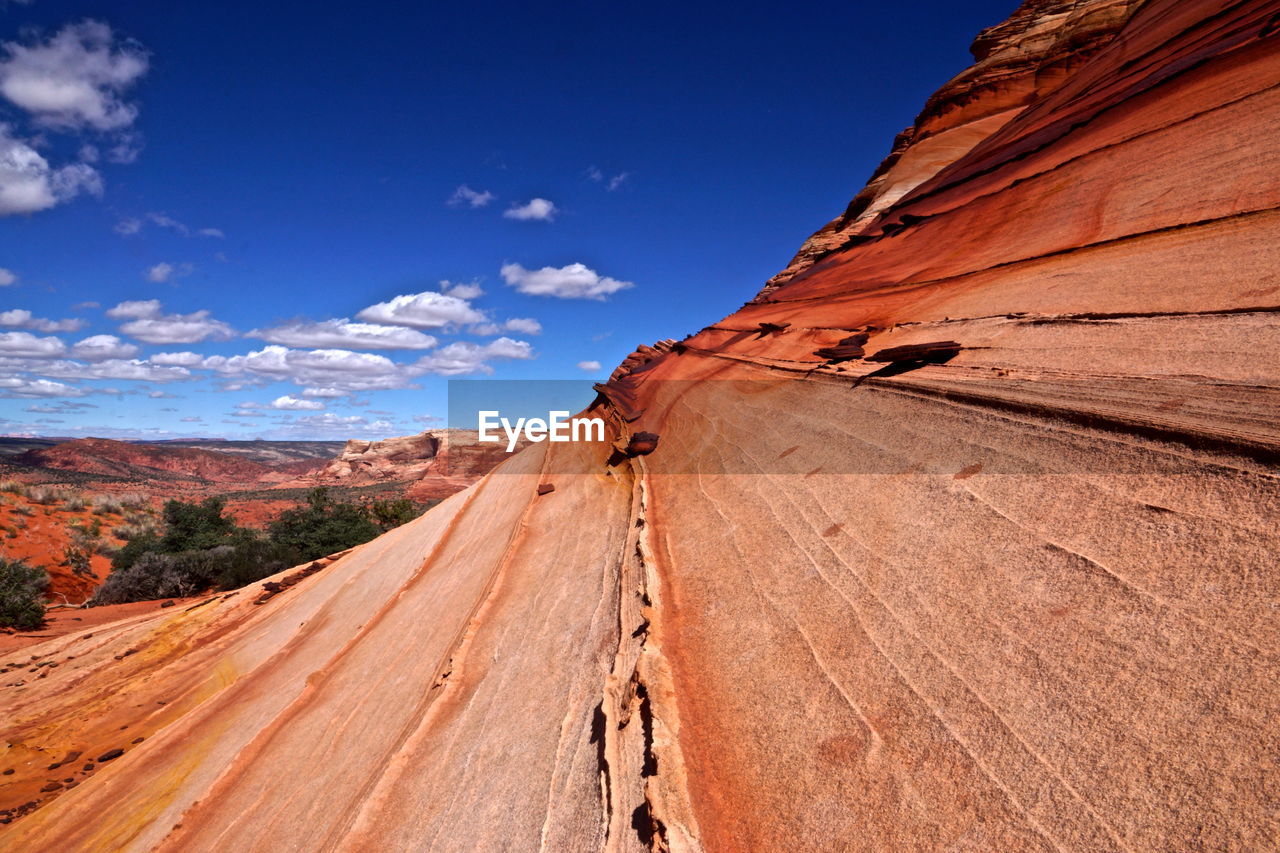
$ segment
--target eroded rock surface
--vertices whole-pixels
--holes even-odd
[[[1144,3],[1029,3],[1007,28],[979,39],[984,62],[1016,42],[1012,66],[1092,11],[1128,20],[1064,65],[1048,88],[994,84],[992,109],[1015,110],[998,128],[879,212],[868,231],[691,339],[640,350],[598,390],[614,434],[606,445],[533,445],[430,512],[257,603],[264,585],[24,648],[0,693],[0,796],[1,848],[19,850],[867,850],[1076,851],[1263,850],[1280,847],[1279,531],[1280,417],[1280,59],[1277,3],[1150,0]],[[972,103],[934,110],[936,124],[984,113],[978,85]],[[840,345],[896,356],[886,361],[815,354]],[[649,453],[608,458],[643,433],[660,437]],[[108,764],[49,765],[121,749]]]
[[[315,484],[365,485],[383,482],[408,482],[407,495],[418,500],[439,499],[458,492],[475,482],[509,456],[505,443],[480,443],[474,430],[440,429],[415,435],[377,440],[351,440],[336,458],[308,480]],[[522,447],[527,443],[522,439],[517,446]]]

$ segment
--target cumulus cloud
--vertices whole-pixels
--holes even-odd
[[[510,318],[505,321],[504,326],[507,331],[533,335],[540,334],[542,330],[542,326],[538,320],[531,318]]]
[[[183,277],[190,274],[193,270],[193,266],[187,263],[175,265],[167,262],[161,262],[149,267],[145,274],[148,281],[155,283],[165,283],[177,278]]]
[[[32,213],[45,210],[85,192],[99,196],[103,190],[100,175],[88,164],[78,163],[56,169],[32,147],[12,135],[8,125],[0,123],[0,216]]]
[[[476,191],[465,185],[461,185],[454,192],[447,202],[448,206],[459,207],[481,208],[487,205],[497,197],[489,191]]]
[[[448,376],[479,373],[489,374],[494,372],[487,362],[498,359],[528,360],[533,357],[532,346],[526,342],[503,337],[483,345],[467,342],[454,342],[434,353],[418,360],[414,366],[417,370],[438,375]]]
[[[325,409],[325,404],[316,400],[302,399],[289,395],[285,395],[275,399],[270,405],[270,408],[278,410],[300,411],[307,410],[316,411]]]
[[[359,312],[356,318],[372,323],[423,329],[439,329],[458,325],[488,322],[485,314],[471,306],[467,299],[452,295],[431,291],[416,294],[395,296],[391,301],[376,304]]]
[[[541,198],[535,198],[522,205],[514,205],[503,213],[503,217],[520,221],[552,221],[559,212],[554,203],[549,200]]]
[[[0,60],[0,95],[33,115],[42,125],[62,129],[121,130],[134,122],[138,108],[124,100],[124,95],[148,69],[147,55],[135,42],[117,39],[107,24],[89,20],[68,25],[46,41],[24,45],[13,42],[3,44],[4,58]]]
[[[601,362],[594,360],[586,360],[578,363],[577,366],[581,370],[589,372],[597,372],[601,370]]]
[[[269,381],[292,381],[299,386],[315,388],[340,389],[345,392],[360,390],[377,390],[408,387],[413,376],[421,373],[381,355],[337,349],[296,350],[276,345],[271,345],[244,355],[228,357],[216,356],[206,358],[200,365],[227,376],[244,375]]]
[[[308,398],[322,398],[329,399],[347,396],[348,392],[335,388],[322,388],[308,387],[303,390],[302,395]]]
[[[480,324],[470,327],[469,331],[474,334],[482,336],[498,335],[505,331],[526,334],[540,334],[542,330],[540,322],[532,318],[510,318],[501,324],[495,323],[488,323]]]
[[[234,336],[233,330],[226,323],[213,319],[208,310],[201,310],[187,314],[164,314],[159,300],[151,300],[122,302],[106,312],[109,317],[129,320],[119,327],[121,332],[135,339],[148,343],[159,344],[195,343],[207,340],[225,340]]]
[[[191,379],[190,371],[182,367],[158,365],[148,360],[115,358],[109,358],[98,362],[87,364],[79,361],[61,360],[38,363],[34,362],[26,365],[26,369],[39,375],[62,379],[94,379],[154,382],[167,382]]]
[[[100,334],[91,336],[80,341],[73,346],[71,352],[73,357],[88,361],[103,361],[109,359],[129,359],[138,353],[138,347],[124,342],[119,338],[113,335]]]
[[[0,394],[7,397],[36,398],[78,397],[89,393],[88,389],[72,386],[59,382],[42,379],[29,379],[16,377],[0,378]]]
[[[151,363],[163,366],[171,366],[192,367],[200,365],[204,360],[204,356],[188,351],[179,352],[159,353],[153,355],[148,359]]]
[[[118,304],[105,312],[108,317],[115,319],[128,319],[154,316],[160,313],[162,308],[160,301],[156,299],[146,300],[126,301]]]
[[[224,232],[220,229],[216,228],[199,228],[196,233],[198,236],[214,238],[224,238],[225,236]]]
[[[248,337],[259,338],[268,342],[296,348],[327,348],[388,350],[405,349],[429,349],[437,345],[437,338],[406,327],[352,322],[346,318],[317,322],[295,321],[264,329],[256,329],[247,333]]]
[[[7,332],[0,334],[0,356],[22,358],[55,358],[64,354],[66,350],[65,344],[59,339],[55,337],[38,337],[28,332]]]
[[[466,283],[453,282],[443,279],[440,283],[441,292],[459,299],[466,300],[472,300],[482,296],[484,292],[478,281],[474,281]]]
[[[15,284],[18,280],[18,276],[10,270],[4,268],[0,268],[0,287],[9,286]]]
[[[501,275],[507,284],[526,294],[569,299],[590,299],[603,301],[608,295],[633,287],[633,283],[602,276],[579,262],[559,268],[547,267],[536,270],[530,270],[517,263],[509,263],[501,266]]]
[[[76,318],[66,319],[57,321],[36,317],[29,311],[23,309],[14,309],[0,312],[0,326],[12,328],[25,328],[47,333],[68,332],[74,332],[84,327],[86,321]]]

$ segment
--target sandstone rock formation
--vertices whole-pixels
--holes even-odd
[[[1002,124],[863,223],[857,239],[811,259],[753,303],[688,340],[640,352],[604,386],[594,408],[611,419],[614,443],[534,445],[430,512],[257,604],[261,586],[49,641],[8,662],[0,680],[0,801],[0,847],[16,850],[1114,850],[1266,850],[1280,847],[1280,649],[1279,421],[1280,365],[1280,10],[1275,2],[1082,0],[1071,4],[1033,2],[980,41],[980,57],[1033,55],[1074,21],[1115,20],[1118,32],[1089,29],[1078,58],[1058,58],[1048,87],[1000,81],[933,119],[943,124],[995,110]],[[651,453],[606,460],[641,432],[657,437]],[[815,350],[858,345],[868,357],[822,358]]]
[[[364,485],[390,481],[410,482],[408,497],[422,501],[444,498],[471,485],[509,456],[505,443],[480,443],[476,431],[443,429],[417,435],[376,440],[349,440],[341,454],[310,479],[318,484]]]

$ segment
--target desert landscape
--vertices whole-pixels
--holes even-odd
[[[0,474],[44,488],[160,498],[223,496],[233,517],[261,525],[323,486],[351,499],[409,499],[419,509],[375,538],[233,588],[204,588],[191,595],[64,612],[30,643],[0,634],[0,847],[7,850],[1256,851],[1280,849],[1280,527],[1280,4],[1258,0],[1029,0],[972,44],[974,63],[931,96],[866,186],[768,282],[747,282],[724,316],[691,335],[640,346],[603,380],[587,413],[607,420],[608,443],[532,443],[511,456],[444,429],[377,441],[141,444],[91,439],[7,446]],[[28,492],[5,499],[0,524],[69,530],[93,523],[95,504],[61,501],[54,517]],[[56,589],[69,599],[93,593],[86,577],[48,565]],[[103,518],[98,535],[118,547],[122,514]],[[56,552],[72,540],[49,533],[37,548]]]

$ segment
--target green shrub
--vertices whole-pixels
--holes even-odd
[[[299,561],[306,561],[344,550],[376,538],[382,531],[372,519],[367,508],[353,504],[334,501],[326,487],[320,487],[311,491],[304,506],[283,511],[270,525],[268,530],[271,541],[295,551],[299,556]]]
[[[41,569],[32,567],[21,561],[0,558],[0,627],[12,627],[24,630],[34,630],[44,623],[45,611],[43,596],[49,582],[48,575]]]

